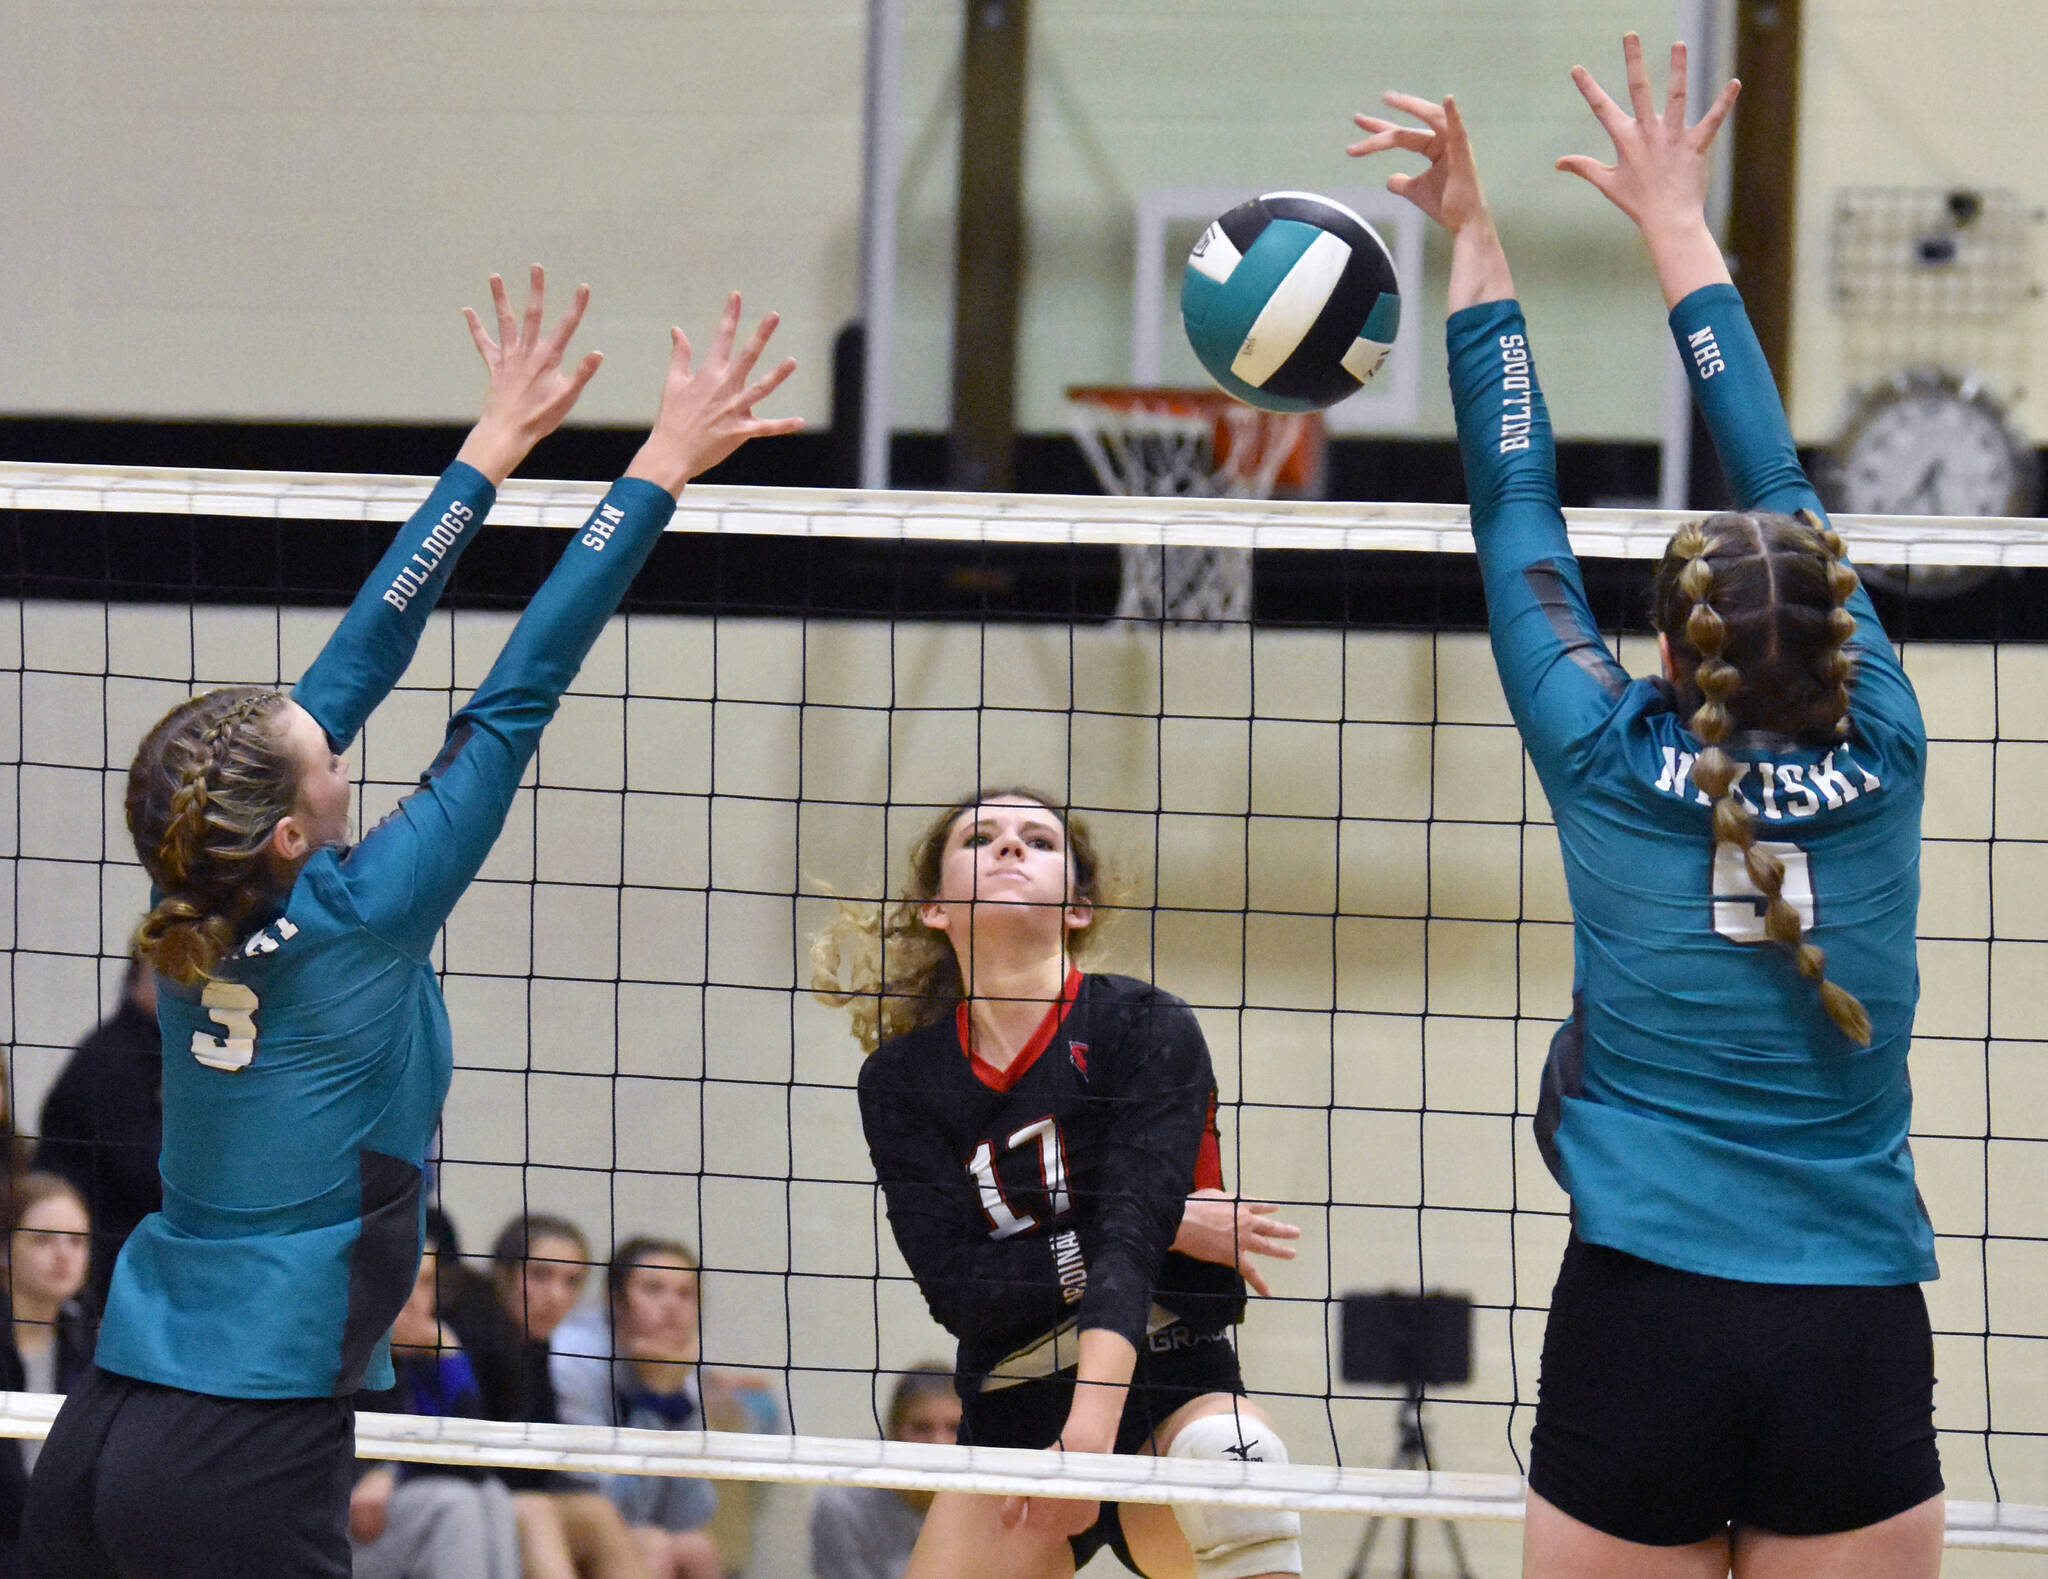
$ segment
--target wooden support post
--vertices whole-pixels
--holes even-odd
[[[1734,117],[1728,250],[1732,268],[1763,350],[1782,394],[1790,405],[1789,366],[1795,256],[1801,26],[1801,0],[1740,0],[1737,13],[1734,69],[1744,86]]]
[[[1026,115],[1029,0],[966,0],[952,363],[952,419],[948,480],[957,488],[1002,491],[1014,485],[1015,381],[1023,237],[1023,158]]]

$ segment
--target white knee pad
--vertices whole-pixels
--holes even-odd
[[[1173,1506],[1174,1514],[1192,1549],[1197,1579],[1243,1579],[1270,1573],[1301,1574],[1300,1517],[1292,1511],[1199,1504]],[[1166,1456],[1227,1462],[1289,1463],[1285,1445],[1269,1425],[1231,1411],[1200,1417],[1178,1432]]]

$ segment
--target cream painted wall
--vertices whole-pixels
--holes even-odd
[[[702,0],[684,8],[620,0],[274,6],[243,0],[100,0],[52,7],[0,0],[0,279],[0,411],[362,421],[463,420],[479,385],[457,312],[494,268],[513,277],[532,258],[597,288],[584,340],[611,356],[578,420],[636,424],[650,415],[669,321],[707,328],[729,284],[785,314],[784,342],[803,362],[788,407],[824,420],[830,340],[855,309],[864,5],[858,0]],[[1019,416],[1026,429],[1056,429],[1067,383],[1128,377],[1131,198],[1160,184],[1351,185],[1362,172],[1341,154],[1350,115],[1390,85],[1464,96],[1527,295],[1561,432],[1639,439],[1653,435],[1664,347],[1657,299],[1624,221],[1548,164],[1559,152],[1598,145],[1564,72],[1577,59],[1611,67],[1625,24],[1665,42],[1670,7],[1572,0],[1535,7],[1491,0],[1402,8],[1344,0],[1196,0],[1166,8],[1119,0],[1044,0],[1035,8]],[[949,0],[909,0],[906,25],[899,427],[942,428],[948,404],[959,8]],[[1445,434],[1451,421],[1432,331],[1418,432]],[[1409,292],[1429,323],[1441,319],[1441,248]]]
[[[872,1430],[870,1370],[945,1352],[878,1217],[851,1091],[859,1056],[838,1015],[791,991],[829,888],[858,896],[895,877],[925,810],[973,781],[1033,780],[1089,806],[1133,889],[1104,963],[1145,972],[1198,1005],[1224,1089],[1227,1175],[1244,1189],[1283,1200],[1307,1237],[1242,1332],[1248,1377],[1279,1411],[1297,1461],[1380,1462],[1393,1448],[1392,1405],[1333,1383],[1327,1299],[1348,1289],[1427,1285],[1478,1297],[1476,1382],[1431,1407],[1442,1464],[1508,1472],[1527,1439],[1543,1316],[1566,1225],[1528,1126],[1547,1038],[1568,1004],[1571,942],[1558,853],[1479,636],[1213,632],[641,619],[613,622],[543,745],[534,782],[446,933],[443,959],[459,1064],[442,1143],[446,1200],[476,1248],[522,1205],[568,1213],[602,1246],[635,1231],[682,1233],[705,1255],[707,1352],[718,1363],[785,1368],[799,1430],[863,1436]],[[1928,1290],[1941,1340],[1939,1409],[1953,1494],[2022,1501],[2048,1504],[2048,1399],[2034,1355],[2048,1339],[2048,1266],[2036,1207],[2048,1178],[2048,1083],[2038,1054],[2048,922],[2037,858],[2048,829],[2037,764],[2048,747],[2048,662],[2036,649],[1915,645],[1907,653],[1932,729],[1914,1145],[1946,1275]],[[331,612],[32,604],[0,607],[0,1014],[26,1128],[70,1044],[111,995],[125,936],[145,896],[120,825],[120,773],[132,741],[187,684],[296,676],[333,624]],[[436,615],[413,667],[356,748],[365,826],[379,818],[436,750],[448,712],[499,649],[506,618]],[[1356,1526],[1315,1520],[1314,1571],[1335,1571]],[[1512,1532],[1474,1530],[1496,1570]]]
[[[598,292],[583,340],[613,359],[581,407],[583,420],[639,423],[652,417],[671,320],[707,332],[730,286],[784,312],[805,362],[790,405],[822,418],[828,377],[823,350],[853,306],[863,17],[853,0],[693,0],[688,7],[617,0],[572,4],[388,0],[363,4],[275,5],[236,0],[99,0],[51,7],[10,0],[0,10],[0,276],[8,282],[0,314],[0,410],[401,421],[468,418],[482,387],[457,309],[482,302],[490,270],[515,279],[538,258],[565,284],[588,278]]]
[[[707,327],[728,284],[785,313],[784,341],[803,362],[789,406],[823,421],[830,339],[855,310],[864,6],[857,0],[704,0],[685,9],[627,1],[274,6],[227,0],[39,6],[5,0],[0,75],[0,411],[392,421],[466,418],[478,384],[455,309],[482,300],[482,276],[539,259],[598,288],[584,340],[612,357],[579,419],[634,424],[650,413],[668,321]],[[1171,184],[1342,186],[1361,174],[1340,152],[1349,114],[1390,84],[1464,96],[1535,327],[1560,432],[1577,437],[1653,437],[1663,345],[1657,301],[1628,228],[1589,191],[1548,170],[1556,153],[1601,146],[1563,73],[1576,60],[1611,71],[1621,28],[1643,26],[1653,52],[1667,43],[1670,7],[1587,0],[1536,7],[1484,0],[1409,9],[1335,0],[1195,0],[1166,9],[1118,0],[1039,0],[1034,25],[1019,419],[1027,429],[1057,428],[1066,383],[1128,377],[1131,200],[1142,187]],[[1826,214],[1836,186],[1872,182],[2010,184],[2043,201],[2044,112],[2031,80],[2042,37],[2031,0],[1977,0],[1933,27],[1920,0],[1811,0],[1806,8],[1794,420],[1802,440],[1826,439],[1841,418],[1840,336],[1826,296]],[[908,0],[898,426],[933,430],[947,420],[959,9],[946,0]],[[1432,334],[1417,432],[1445,434],[1450,417]],[[1445,257],[1434,243],[1412,309],[1439,320]],[[1168,335],[1171,376],[1196,372],[1177,336]],[[2038,400],[2020,414],[2037,438],[2048,433]]]
[[[2035,0],[1979,0],[1969,5],[1935,6],[1920,0],[1805,0],[1798,183],[1799,199],[1791,416],[1801,442],[1822,443],[1837,433],[1846,411],[1842,327],[1828,295],[1828,232],[1834,192],[1844,186],[2009,187],[2036,208],[2048,206],[2048,110],[2039,91],[2042,65],[2048,58],[2048,20]],[[2036,303],[2025,336],[2034,384],[2048,374],[2048,316]],[[2037,394],[2015,410],[2016,425],[2036,443],[2048,442],[2048,404]],[[2037,225],[2033,245],[2033,275],[2038,280],[2048,257]]]

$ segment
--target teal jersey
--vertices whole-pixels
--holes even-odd
[[[449,1023],[430,955],[436,934],[493,846],[544,725],[675,508],[664,489],[629,478],[616,483],[534,597],[483,684],[451,721],[443,748],[415,791],[355,847],[320,850],[200,992],[159,982],[164,1056],[163,1208],[138,1226],[118,1260],[96,1358],[106,1370],[221,1397],[286,1398],[340,1395],[393,1385],[386,1334],[412,1286],[422,1247],[425,1162],[453,1070]],[[494,497],[482,474],[457,463],[399,536],[293,694],[343,751],[410,662],[428,613]]]
[[[1708,799],[1689,778],[1700,748],[1663,679],[1632,680],[1615,662],[1592,618],[1558,504],[1552,438],[1519,306],[1499,301],[1455,313],[1448,326],[1451,379],[1494,651],[1506,696],[1555,817],[1574,917],[1574,1014],[1553,1042],[1536,1124],[1546,1160],[1571,1197],[1575,1230],[1586,1240],[1684,1270],[1751,1282],[1888,1285],[1936,1277],[1932,1231],[1913,1182],[1906,1061],[1918,991],[1915,939],[1926,738],[1915,696],[1865,592],[1857,590],[1850,736],[1830,750],[1756,734],[1729,743],[1761,841],[1786,865],[1784,891],[1827,956],[1827,975],[1862,1000],[1874,1025],[1871,1046],[1859,1049],[1833,1025],[1787,951],[1764,937],[1763,900],[1734,851],[1715,852]],[[1737,292],[1725,286],[1696,291],[1673,310],[1671,325],[1740,507],[1787,512],[1820,505],[1799,465],[1778,397]]]

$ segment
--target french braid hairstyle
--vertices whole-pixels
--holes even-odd
[[[1844,604],[1859,584],[1838,536],[1815,515],[1746,512],[1720,514],[1680,528],[1667,547],[1652,586],[1652,623],[1669,641],[1687,727],[1703,745],[1691,779],[1711,800],[1714,843],[1739,851],[1749,877],[1767,901],[1764,922],[1767,937],[1790,951],[1801,974],[1816,985],[1825,1011],[1844,1035],[1861,1046],[1870,1042],[1870,1017],[1855,996],[1825,977],[1825,952],[1805,938],[1797,910],[1783,897],[1784,863],[1757,844],[1754,814],[1734,789],[1739,768],[1724,746],[1737,730],[1767,731],[1818,747],[1834,746],[1849,735],[1853,657],[1847,645],[1857,623]]]
[[[952,1012],[965,997],[964,979],[946,935],[924,924],[919,906],[937,893],[948,834],[962,815],[987,802],[1008,799],[1030,800],[1053,814],[1065,829],[1076,900],[1095,907],[1093,919],[1067,934],[1068,954],[1079,957],[1099,937],[1111,899],[1109,877],[1088,827],[1053,798],[1029,787],[987,788],[949,805],[920,835],[911,852],[909,880],[900,899],[879,905],[839,901],[835,918],[815,936],[811,944],[812,992],[822,1003],[849,1009],[856,1039],[869,1054],[885,1041],[938,1020]]]
[[[146,735],[129,770],[126,798],[127,823],[142,865],[162,896],[137,929],[136,950],[162,976],[188,987],[210,977],[271,885],[266,851],[273,828],[294,807],[298,774],[275,723],[286,697],[275,689],[239,685],[207,692],[175,707]]]

